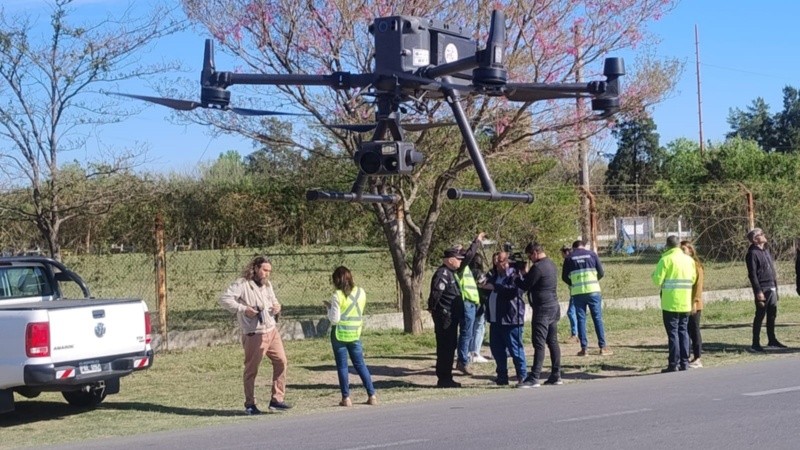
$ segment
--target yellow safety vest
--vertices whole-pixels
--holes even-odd
[[[680,248],[673,248],[663,254],[652,275],[652,280],[656,285],[661,287],[661,306],[664,311],[684,313],[692,311],[692,289],[697,277],[694,260],[683,252]]]
[[[336,326],[336,339],[341,342],[355,342],[360,338],[363,324],[363,313],[366,301],[366,295],[363,289],[358,287],[354,287],[350,295],[346,296],[340,289],[336,291],[339,304],[340,314],[339,322]]]
[[[588,268],[584,269],[572,270],[569,275],[571,283],[570,290],[570,295],[578,295],[597,292],[600,292],[600,288],[598,276],[596,268]]]
[[[470,268],[466,267],[461,278],[459,278],[459,285],[462,297],[463,300],[478,304],[480,303],[480,297],[476,281],[475,280]]]

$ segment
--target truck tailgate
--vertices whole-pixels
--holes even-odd
[[[144,304],[138,300],[126,301],[99,301],[94,304],[82,302],[72,307],[49,309],[51,355],[53,363],[91,359],[107,356],[134,353],[141,353],[146,349],[145,318],[146,310]]]

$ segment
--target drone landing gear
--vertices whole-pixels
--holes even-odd
[[[360,171],[350,193],[315,190],[308,190],[305,198],[309,201],[333,201],[350,202],[373,203],[398,203],[400,200],[400,196],[395,194],[388,195],[363,193],[363,186],[366,180],[366,174]]]
[[[448,85],[453,81],[448,77],[444,77],[445,84],[441,87],[445,97],[445,101],[449,104],[464,139],[464,142],[480,180],[483,191],[474,191],[451,188],[447,191],[447,197],[452,200],[461,199],[470,199],[496,201],[512,201],[530,203],[534,202],[534,195],[529,193],[498,192],[490,176],[467,118],[461,105],[458,92]]]

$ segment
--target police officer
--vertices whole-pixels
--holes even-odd
[[[457,343],[459,321],[463,311],[463,303],[460,286],[455,273],[461,266],[464,256],[461,252],[459,247],[451,247],[444,251],[442,265],[437,269],[432,278],[427,310],[432,314],[435,330],[437,359],[436,363],[437,387],[444,388],[452,388],[461,387],[460,383],[454,381],[452,375],[453,365]]]

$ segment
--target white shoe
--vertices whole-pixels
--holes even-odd
[[[471,359],[473,363],[486,363],[490,362],[488,359],[477,353],[474,353]]]
[[[700,359],[698,358],[688,364],[689,367],[694,369],[703,367],[703,365]]]

